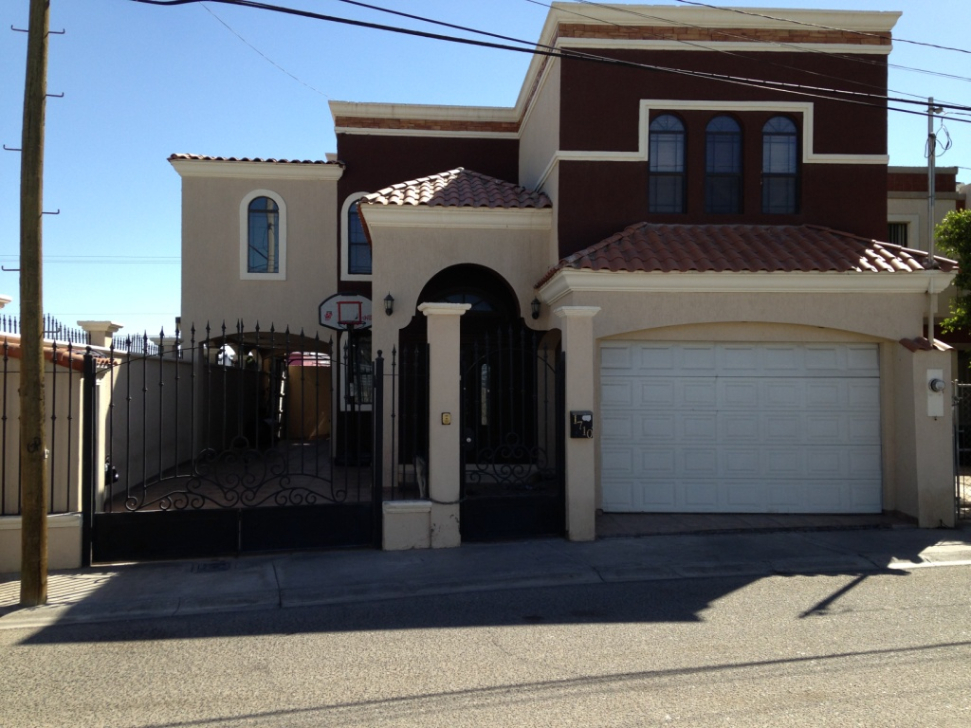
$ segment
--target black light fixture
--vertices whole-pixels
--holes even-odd
[[[385,313],[389,316],[393,314],[394,310],[394,300],[393,296],[389,293],[384,299],[384,307]]]
[[[531,302],[531,315],[534,320],[539,318],[540,313],[541,303],[538,298],[534,298]]]

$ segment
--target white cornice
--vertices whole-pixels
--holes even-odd
[[[182,178],[195,177],[247,179],[252,180],[301,180],[334,181],[339,180],[343,173],[343,166],[336,164],[311,164],[243,161],[184,159],[170,159],[169,161]]]
[[[483,107],[413,104],[375,103],[366,103],[335,101],[330,101],[329,106],[334,119],[340,116],[359,118],[404,119],[435,121],[498,122],[517,123],[519,118],[514,107]]]
[[[705,293],[806,293],[829,294],[838,293],[917,294],[942,291],[953,279],[955,274],[938,271],[887,273],[860,272],[844,273],[766,272],[658,273],[601,271],[565,269],[559,271],[538,290],[538,298],[549,306],[569,293],[578,292]]]
[[[675,51],[786,52],[800,51],[818,53],[874,55],[888,55],[893,48],[889,45],[867,45],[820,43],[792,43],[772,41],[758,42],[734,41],[727,42],[688,40],[614,39],[580,38],[564,38],[557,41],[557,47],[569,49],[596,49],[653,50]]]
[[[614,26],[645,26],[654,24],[692,26],[708,28],[726,28],[807,30],[807,24],[847,30],[877,33],[891,31],[902,13],[895,11],[858,11],[764,8],[743,9],[743,13],[735,12],[733,8],[708,8],[648,5],[602,5],[587,3],[568,3],[554,2],[540,38],[540,43],[548,43],[553,36],[556,26],[598,23]]]
[[[379,136],[414,137],[428,138],[433,137],[472,138],[518,139],[520,135],[519,131],[505,132],[471,131],[461,131],[434,129],[395,129],[368,127],[343,127],[335,127],[335,134],[343,134]]]
[[[361,212],[369,229],[385,228],[422,228],[431,227],[483,229],[548,230],[552,228],[552,208],[532,208],[514,209],[434,207],[420,206],[379,206],[371,204],[361,204]]]

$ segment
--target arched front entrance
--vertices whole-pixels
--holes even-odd
[[[561,381],[563,368],[557,337],[529,328],[522,317],[516,294],[498,274],[480,265],[459,265],[443,270],[428,281],[417,302],[465,303],[471,306],[460,320],[460,343],[461,411],[457,423],[461,430],[461,478],[460,529],[463,541],[497,540],[564,533],[564,493],[561,462],[563,430]],[[419,313],[401,333],[402,350],[427,344],[427,322]]]

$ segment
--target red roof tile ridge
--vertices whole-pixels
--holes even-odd
[[[260,163],[314,165],[320,165],[331,164],[344,166],[344,163],[340,161],[316,160],[297,160],[253,157],[255,158],[214,156],[188,153],[173,153],[167,158],[171,160],[208,161],[239,162]]]
[[[552,202],[545,193],[528,190],[520,185],[462,167],[458,167],[443,172],[397,183],[365,196],[361,201],[367,204],[491,208],[552,208]]]

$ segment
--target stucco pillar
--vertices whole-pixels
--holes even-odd
[[[118,331],[123,328],[123,324],[110,321],[101,321],[86,320],[76,322],[80,327],[88,333],[90,345],[106,348],[110,346],[113,335]]]
[[[897,442],[898,486],[912,491],[902,495],[901,502],[915,503],[918,525],[923,528],[954,527],[954,497],[951,360],[949,351],[919,349],[911,352],[900,346],[897,360],[899,385]],[[933,391],[932,380],[944,382],[942,391]]]
[[[459,422],[460,400],[460,317],[471,308],[470,304],[436,303],[422,303],[417,309],[427,317],[429,352],[429,447],[428,480],[429,495],[432,502],[431,519],[431,548],[446,548],[459,546],[461,542],[459,501],[461,480],[460,467],[461,428]]]
[[[592,318],[602,309],[594,306],[563,306],[553,310],[563,320],[562,333],[562,345],[566,360],[565,402],[567,431],[565,440],[566,486],[566,528],[569,541],[593,540],[596,536],[596,496],[595,443],[599,437],[600,421],[593,420],[593,439],[569,438],[571,412],[594,411],[595,393],[594,357],[595,353]]]

